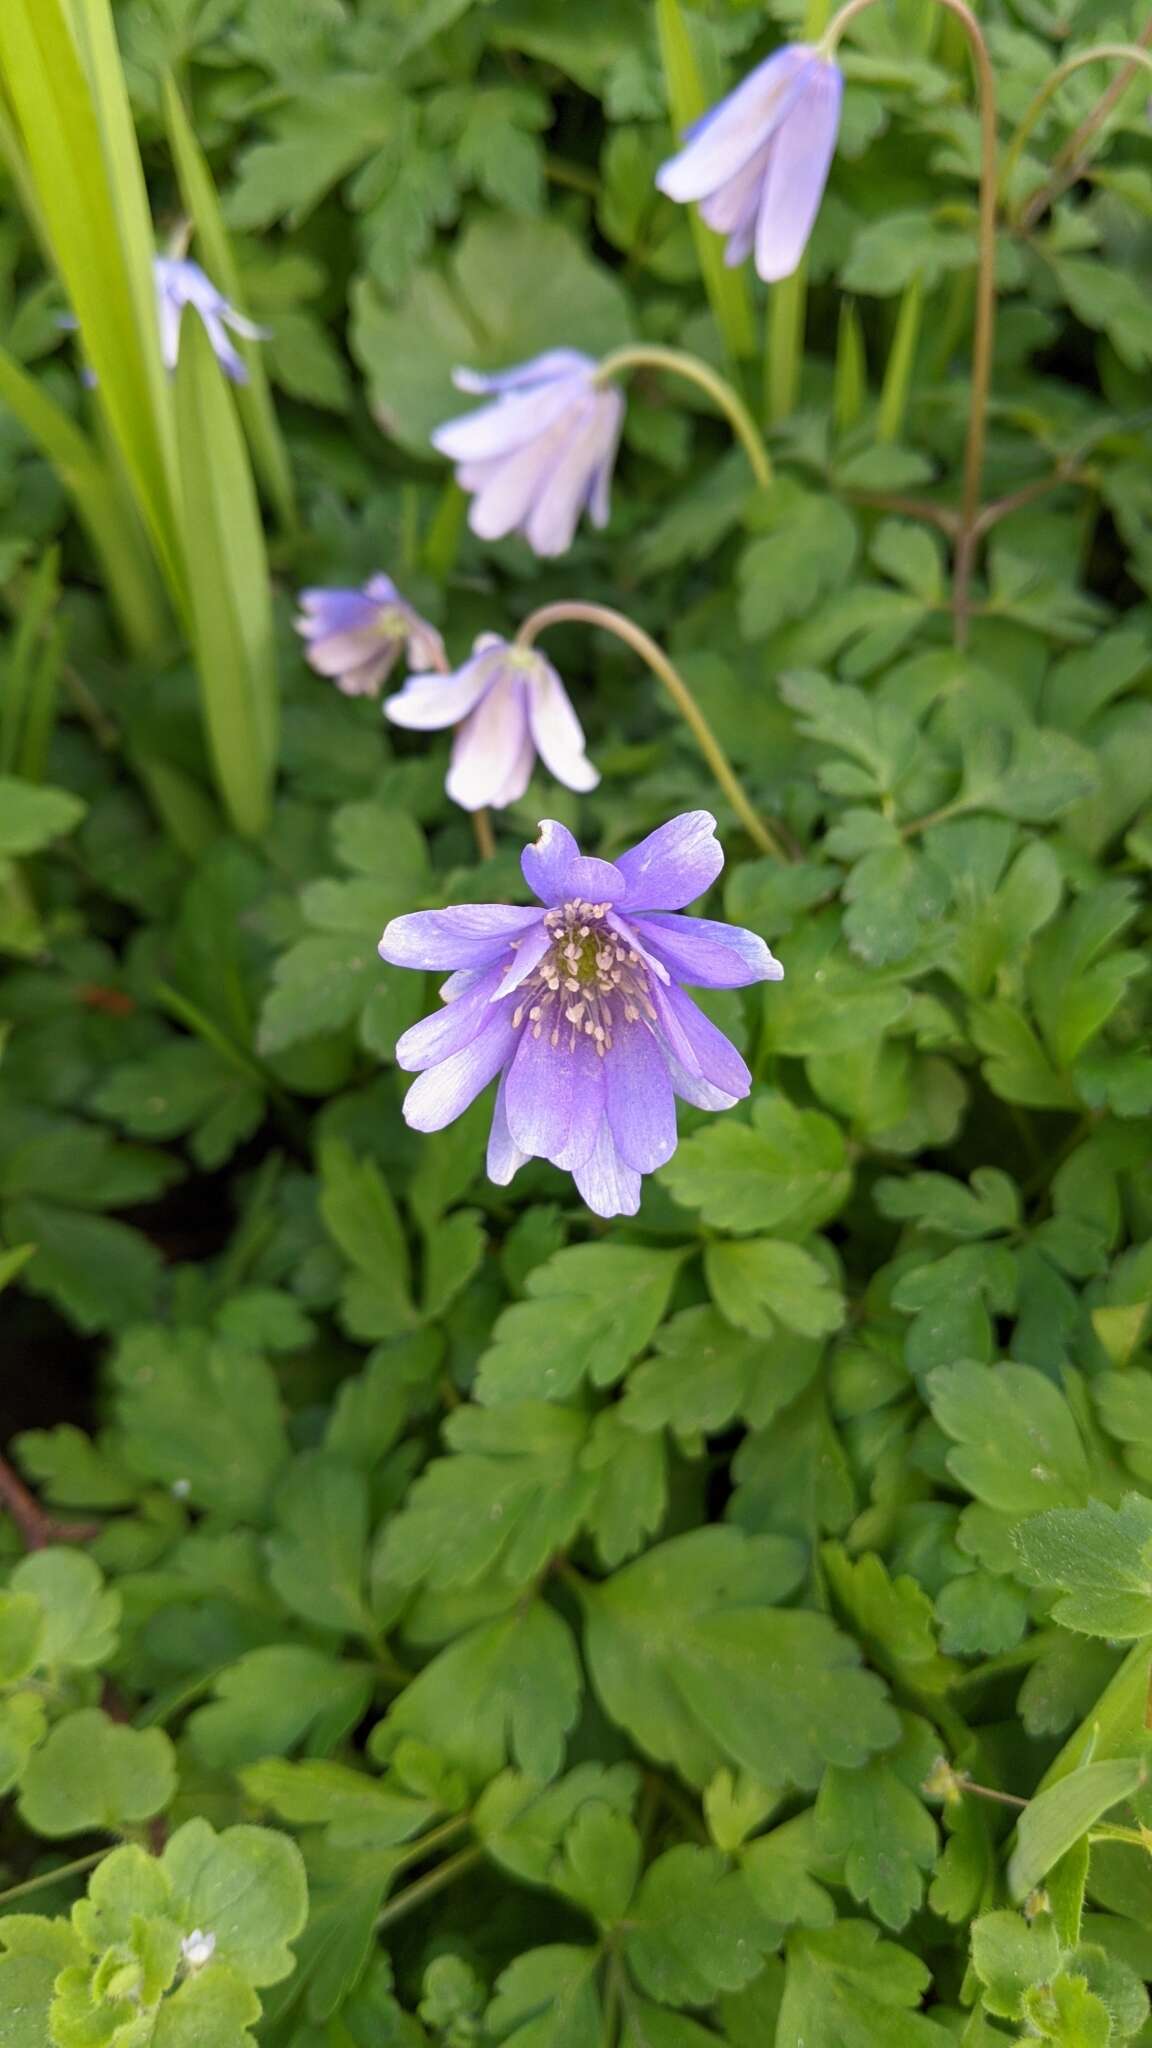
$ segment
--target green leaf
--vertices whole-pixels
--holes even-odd
[[[176,1788],[175,1753],[167,1735],[155,1728],[140,1731],[114,1722],[97,1708],[84,1708],[69,1714],[55,1724],[43,1745],[34,1753],[23,1776],[20,1809],[26,1824],[38,1833],[55,1838],[94,1829],[115,1832],[126,1823],[147,1820],[168,1805]]]
[[[210,1931],[216,1936],[215,1958],[255,1987],[274,1983],[289,1975],[295,1963],[289,1944],[304,1929],[308,1902],[303,1860],[296,1844],[280,1832],[252,1826],[234,1826],[219,1835],[203,1817],[188,1821],[171,1836],[161,1858],[161,1867],[171,1887],[176,1912],[184,1928]]]
[[[264,1359],[227,1343],[214,1343],[201,1332],[153,1327],[137,1331],[124,1341],[113,1363],[118,1409],[127,1460],[141,1474],[178,1488],[198,1505],[241,1520],[260,1519],[289,1453],[277,1380]]]
[[[0,859],[35,853],[74,828],[83,816],[87,807],[80,799],[65,791],[0,775]]]
[[[363,1771],[332,1760],[287,1761],[268,1758],[237,1773],[249,1797],[257,1806],[270,1808],[282,1818],[298,1825],[323,1825],[348,1840],[367,1840],[387,1846],[408,1840],[425,1826],[436,1810],[431,1802],[394,1792]]]
[[[361,1337],[389,1337],[411,1328],[416,1319],[410,1296],[410,1269],[406,1242],[396,1207],[377,1165],[369,1158],[357,1159],[345,1143],[331,1138],[325,1142],[321,1156],[321,1214],[327,1229],[354,1270],[345,1283],[342,1313],[352,1333]]]
[[[548,1881],[564,1838],[585,1807],[593,1803],[600,1812],[607,1808],[620,1817],[628,1818],[637,1793],[638,1774],[632,1765],[583,1763],[552,1784],[542,1787],[537,1781],[509,1769],[493,1780],[477,1801],[473,1814],[474,1829],[490,1857],[521,1881],[542,1884]]]
[[[910,1952],[880,1938],[876,1929],[864,1921],[844,1920],[828,1930],[801,1931],[790,1936],[787,1949],[787,1976],[776,2037],[776,2048],[946,2048],[953,2036],[915,2010],[928,1985],[928,1968]]]
[[[644,1348],[664,1314],[684,1254],[617,1245],[584,1245],[563,1249],[532,1271],[526,1282],[527,1299],[506,1309],[496,1324],[492,1344],[480,1360],[476,1386],[478,1398],[489,1406],[527,1398],[563,1400],[587,1377],[597,1387],[617,1381],[630,1361]]]
[[[875,1199],[882,1214],[899,1219],[914,1221],[920,1228],[963,1243],[1014,1230],[1020,1221],[1020,1199],[1015,1183],[997,1167],[977,1168],[970,1178],[970,1189],[945,1175],[919,1172],[899,1179],[883,1178],[875,1184]]]
[[[346,1664],[304,1644],[277,1643],[251,1651],[215,1679],[216,1700],[195,1710],[188,1721],[188,1736],[195,1752],[213,1769],[231,1770],[265,1757],[281,1755],[304,1742],[312,1753],[322,1755],[336,1745],[361,1717],[372,1691],[371,1673],[365,1666]]]
[[[683,1844],[668,1851],[648,1868],[628,1911],[628,1928],[622,1947],[638,1984],[654,1998],[668,2005],[711,2005],[718,1992],[740,1990],[756,1976],[775,1942],[775,1931],[761,1915],[740,1872],[727,1869],[725,1857],[717,1850]]]
[[[807,1384],[819,1365],[820,1347],[809,1340],[788,1338],[779,1332],[771,1347],[731,1327],[714,1307],[698,1306],[681,1311],[657,1331],[652,1343],[655,1355],[632,1369],[618,1410],[625,1426],[645,1432],[667,1427],[684,1436],[719,1431],[740,1414],[755,1428],[761,1428]]]
[[[843,290],[883,297],[893,296],[918,278],[925,290],[931,291],[951,271],[969,268],[974,259],[971,233],[941,226],[927,210],[890,210],[863,225],[856,233],[847,263],[842,270],[840,279]]]
[[[0,1683],[6,1687],[29,1675],[42,1660],[41,1651],[45,1619],[39,1600],[30,1592],[21,1593],[5,1590],[0,1595]]]
[[[191,1152],[198,1165],[210,1170],[222,1165],[239,1145],[259,1127],[264,1111],[264,1090],[213,1047],[200,1040],[180,1039],[157,1049],[142,1060],[124,1063],[102,1083],[93,1098],[93,1106],[134,1136],[151,1140],[189,1135]]]
[[[936,1369],[929,1377],[929,1394],[935,1418],[957,1447],[948,1452],[948,1468],[980,1501],[1018,1517],[1051,1506],[1079,1504],[1092,1490],[1087,1459],[1072,1413],[1053,1382],[1035,1368],[1009,1364],[993,1367],[963,1364]]]
[[[321,1628],[370,1636],[374,1628],[363,1590],[369,1526],[368,1486],[364,1475],[350,1463],[318,1451],[296,1459],[276,1493],[273,1508],[277,1529],[268,1539],[269,1577],[285,1606]]]
[[[11,1592],[23,1599],[30,1595],[38,1604],[42,1619],[36,1663],[50,1671],[72,1668],[90,1669],[109,1662],[117,1649],[121,1614],[121,1595],[105,1586],[104,1575],[93,1559],[74,1547],[51,1546],[24,1557],[13,1570],[9,1583]]]
[[[22,1777],[33,1752],[43,1739],[48,1725],[47,1711],[43,1700],[29,1692],[17,1692],[0,1702],[0,1791],[6,1792],[12,1789]]]
[[[750,1123],[744,1125],[730,1117],[709,1124],[682,1143],[676,1156],[660,1174],[676,1201],[699,1210],[705,1223],[746,1233],[776,1229],[785,1224],[796,1236],[805,1235],[837,1213],[846,1199],[851,1185],[843,1136],[838,1124],[818,1111],[798,1109],[783,1096],[761,1093],[754,1098]]]
[[[537,1600],[525,1609],[475,1629],[445,1650],[405,1689],[384,1724],[390,1738],[408,1733],[431,1742],[477,1785],[484,1784],[510,1761],[541,1781],[554,1777],[563,1762],[564,1738],[576,1719],[582,1691],[581,1675],[571,1634],[565,1622],[549,1607]]]
[[[564,1836],[562,1858],[551,1867],[550,1882],[606,1928],[621,1920],[632,1898],[643,1858],[643,1844],[629,1817],[607,1802],[592,1799],[581,1804]]]
[[[986,1914],[973,1924],[971,1938],[973,1967],[983,1986],[984,2000],[990,2012],[1005,2019],[1016,2019],[1022,2014],[1024,1994],[1030,1986],[1050,1981],[1058,1969],[1060,1953],[1057,1933],[1046,1915],[1030,1923],[1015,1913],[999,1911]]]
[[[1024,1521],[1012,1534],[1020,1556],[1019,1572],[1029,1584],[1061,1590],[1052,1612],[1062,1626],[1111,1640],[1133,1639],[1152,1632],[1152,1501],[1133,1492],[1115,1509],[1096,1499],[1079,1509],[1057,1508]]]
[[[515,2044],[515,2048],[601,2048],[602,2022],[597,1988],[598,1950],[555,1945],[522,1952],[497,1980],[495,1994],[485,2016],[486,2031],[495,2042]]]
[[[921,1905],[926,1872],[933,1866],[937,1852],[937,1829],[919,1797],[887,1762],[875,1758],[858,1770],[829,1769],[820,1786],[816,1809],[818,1843],[825,1854],[843,1861],[845,1883],[857,1904],[867,1904],[884,1925],[899,1930]]]
[[[83,1332],[116,1331],[154,1314],[162,1275],[162,1260],[153,1243],[140,1232],[112,1218],[85,1214],[43,1199],[21,1199],[4,1205],[2,1219],[6,1236],[34,1241],[35,1251],[22,1272],[22,1287],[57,1304]]]
[[[1137,1758],[1123,1758],[1085,1764],[1034,1795],[1018,1819],[1016,1844],[1008,1865],[1008,1883],[1014,1898],[1022,1901],[1064,1855],[1084,1837],[1089,1829],[1116,1805],[1129,1798],[1145,1781],[1144,1764]]]
[[[374,942],[362,923],[354,933],[318,933],[304,937],[278,957],[273,974],[273,983],[261,1011],[258,1038],[259,1049],[265,1056],[274,1055],[309,1038],[341,1030],[355,1022],[380,983],[381,969]]]
[[[788,620],[804,616],[826,593],[840,588],[851,574],[857,547],[856,526],[851,514],[836,499],[809,492],[789,478],[779,478],[757,514],[758,537],[745,549],[739,564],[741,630],[747,640],[767,636]]]
[[[799,1568],[798,1548],[784,1538],[747,1538],[734,1528],[703,1528],[658,1546],[601,1585],[581,1587],[586,1614],[586,1655],[594,1685],[607,1712],[659,1761],[672,1763],[689,1782],[702,1786],[725,1764],[740,1766],[766,1781],[814,1785],[827,1761],[854,1765],[894,1740],[899,1730],[877,1679],[858,1669],[858,1653],[821,1614],[780,1610],[769,1604],[794,1586]]]
[[[714,1243],[706,1246],[704,1263],[709,1290],[728,1321],[756,1336],[770,1336],[780,1323],[799,1336],[813,1338],[824,1336],[840,1326],[844,1317],[844,1300],[821,1261],[799,1246],[773,1239],[755,1239],[729,1243]]]
[[[249,1986],[225,1968],[210,1967],[180,1984],[171,1998],[164,2001],[156,2021],[152,2048],[246,2048],[257,2039],[246,2028],[260,2017],[261,2003]]]

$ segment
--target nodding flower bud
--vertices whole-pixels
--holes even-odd
[[[538,650],[508,642],[493,634],[478,637],[472,655],[454,674],[416,674],[383,707],[388,718],[399,726],[424,730],[457,726],[446,787],[448,795],[464,809],[504,808],[524,795],[537,755],[556,778],[570,789],[586,793],[597,785],[600,775],[586,756],[584,733],[558,673]]]
[[[388,577],[378,573],[360,588],[312,588],[301,591],[295,627],[306,643],[306,658],[315,672],[332,679],[343,694],[350,696],[378,696],[402,652],[411,667],[422,669],[446,667],[443,644],[437,631],[406,602]]]

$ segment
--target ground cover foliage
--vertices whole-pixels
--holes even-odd
[[[6,615],[0,730],[0,1237],[10,1438],[0,1602],[0,2043],[57,2048],[474,2048],[927,2048],[1152,2042],[1152,1799],[1145,1784],[1152,1633],[1152,1171],[1146,884],[1152,857],[1152,224],[1146,77],[1129,78],[1081,175],[1063,192],[1047,180],[1117,69],[1085,65],[1046,104],[1005,194],[982,543],[966,645],[955,644],[950,540],[968,412],[979,138],[963,35],[930,0],[872,8],[844,42],[845,128],[802,281],[765,290],[652,184],[697,87],[708,100],[803,23],[796,8],[611,0],[122,0],[115,22],[158,229],[189,205],[182,107],[224,209],[220,241],[263,342],[242,413],[264,499],[280,724],[272,809],[220,768],[243,665],[202,722],[193,665],[220,650],[207,555],[181,631],[99,553],[81,485],[0,408],[0,596]],[[533,1162],[505,1189],[484,1178],[485,1103],[432,1137],[406,1129],[393,1047],[433,989],[375,956],[384,923],[418,907],[525,898],[517,856],[548,815],[606,858],[702,802],[717,811],[728,865],[705,908],[762,934],[786,966],[784,982],[701,999],[753,1068],[752,1098],[721,1117],[681,1107],[681,1143],[632,1218],[600,1223],[556,1169]],[[295,590],[386,571],[457,658],[545,601],[590,599],[626,612],[669,649],[787,857],[759,852],[634,655],[575,623],[549,637],[603,782],[579,799],[539,773],[479,862],[468,818],[444,797],[445,738],[400,733],[307,670],[291,626]],[[761,490],[708,399],[650,369],[632,374],[610,526],[543,563],[520,541],[478,542],[428,433],[458,407],[450,369],[644,341],[696,350],[768,420],[776,480]],[[87,408],[40,208],[12,147],[0,231],[5,354],[73,421]],[[1139,9],[1001,0],[983,12],[1005,141],[1059,58],[1144,31]],[[189,372],[186,454],[243,451],[206,351]]]

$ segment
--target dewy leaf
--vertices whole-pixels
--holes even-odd
[[[586,1376],[596,1387],[612,1384],[645,1346],[664,1315],[684,1254],[622,1245],[583,1245],[562,1249],[530,1273],[526,1286],[527,1299],[506,1309],[496,1325],[491,1345],[479,1363],[476,1387],[477,1397],[488,1406],[525,1399],[564,1400]]]
[[[372,1621],[363,1591],[369,1524],[368,1485],[363,1473],[347,1462],[324,1453],[309,1453],[294,1461],[276,1494],[274,1508],[277,1530],[268,1540],[271,1583],[289,1609],[322,1628],[363,1635],[372,1633]]]
[[[1115,1509],[1096,1499],[1080,1509],[1057,1508],[1026,1520],[1012,1534],[1020,1556],[1019,1574],[1034,1586],[1062,1589],[1052,1614],[1063,1627],[1114,1641],[1152,1634],[1152,1501],[1133,1492]]]
[[[767,1781],[815,1785],[826,1761],[855,1765],[895,1740],[900,1729],[877,1678],[860,1670],[858,1651],[822,1614],[778,1610],[770,1604],[794,1586],[800,1565],[798,1548],[785,1538],[744,1536],[735,1529],[712,1526],[663,1543],[601,1585],[581,1587],[586,1613],[586,1655],[594,1685],[607,1712],[653,1757],[672,1764],[690,1782],[703,1787],[723,1764],[734,1764]]]
[[[57,1838],[94,1829],[116,1832],[126,1823],[143,1821],[164,1809],[176,1788],[175,1752],[167,1736],[156,1727],[141,1731],[114,1722],[97,1708],[83,1708],[65,1716],[31,1758],[22,1780],[21,1812],[26,1824],[41,1834]]]
[[[1122,1801],[1128,1799],[1145,1782],[1145,1767],[1138,1758],[1123,1758],[1085,1764],[1034,1795],[1018,1819],[1016,1845],[1008,1865],[1008,1884],[1014,1899],[1023,1900],[1068,1850],[1081,1840],[1089,1828]]]
[[[1050,1379],[1033,1367],[1011,1364],[989,1367],[965,1363],[936,1369],[929,1376],[929,1396],[935,1418],[957,1447],[948,1452],[948,1468],[978,1499],[1015,1517],[1051,1506],[1079,1505],[1091,1492],[1091,1479],[1086,1455],[1070,1408]]]
[[[719,1992],[739,1990],[758,1974],[766,1954],[775,1946],[775,1930],[757,1909],[741,1872],[727,1869],[727,1859],[717,1850],[682,1843],[657,1859],[647,1870],[628,1910],[623,1949],[636,1982],[654,1998],[668,2005],[709,2005]]]
[[[141,1328],[125,1339],[112,1364],[127,1462],[146,1477],[180,1487],[197,1506],[242,1519],[260,1519],[274,1483],[289,1457],[278,1385],[265,1359],[227,1343],[213,1343],[203,1332],[155,1325]]]
[[[753,1335],[770,1336],[780,1323],[799,1336],[815,1338],[830,1334],[844,1319],[844,1301],[823,1263],[798,1245],[771,1239],[756,1239],[727,1243],[713,1243],[706,1246],[704,1263],[709,1289],[718,1307],[731,1323]]]
[[[33,1595],[43,1615],[37,1662],[50,1671],[69,1668],[92,1668],[108,1662],[117,1647],[121,1608],[120,1594],[106,1587],[102,1572],[92,1558],[75,1548],[52,1545],[19,1561],[8,1582],[13,1595]]]
[[[851,1179],[841,1127],[818,1111],[797,1109],[785,1096],[762,1092],[754,1100],[750,1123],[743,1124],[729,1117],[711,1122],[683,1142],[660,1176],[676,1200],[687,1207],[699,1209],[705,1223],[747,1234],[787,1226],[794,1235],[804,1235],[836,1214],[847,1198]]]
[[[955,2037],[915,2010],[930,1982],[927,1967],[909,1951],[883,1939],[868,1922],[847,1919],[826,1930],[804,1930],[790,1936],[787,1948],[787,1975],[774,2048],[947,2048]]]
[[[216,1937],[215,1958],[255,1987],[274,1983],[290,1974],[295,1960],[287,1944],[302,1932],[307,1915],[307,1888],[302,1854],[290,1838],[274,1830],[246,1825],[231,1827],[219,1835],[204,1818],[195,1818],[178,1829],[167,1842],[160,1864],[171,1886],[176,1913],[188,1933],[197,1928]]]
[[[564,1737],[575,1721],[582,1690],[581,1675],[570,1628],[553,1609],[538,1600],[527,1608],[481,1626],[442,1651],[406,1689],[392,1708],[385,1726],[390,1735],[410,1734],[432,1743],[447,1757],[464,1768],[475,1785],[483,1785],[511,1760],[540,1781],[553,1777],[563,1763]]]
[[[495,1994],[484,2018],[489,2038],[521,2048],[601,2048],[603,2029],[597,1986],[599,1949],[555,1945],[522,1952],[497,1980]]]

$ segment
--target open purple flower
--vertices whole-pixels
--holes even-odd
[[[191,307],[202,321],[215,355],[228,376],[236,383],[246,383],[249,372],[230,339],[230,332],[250,340],[267,339],[268,331],[247,319],[236,310],[195,262],[186,259],[155,257],[154,276],[159,314],[162,358],[167,368],[174,371],[178,359],[180,330],[185,307]]]
[[[434,1131],[454,1121],[494,1077],[501,1075],[488,1149],[488,1176],[503,1186],[529,1157],[541,1157],[570,1172],[588,1206],[603,1217],[637,1212],[642,1176],[667,1162],[677,1146],[675,1096],[708,1110],[728,1108],[750,1091],[750,1072],[736,1049],[684,993],[679,983],[726,989],[781,978],[784,971],[758,936],[740,927],[677,914],[711,885],[724,864],[712,816],[699,810],[676,817],[612,863],[584,856],[567,828],[548,819],[522,857],[522,872],[544,909],[470,905],[404,915],[389,923],[378,948],[386,962],[422,970],[453,970],[441,990],[446,1006],[402,1034],[395,1051],[400,1066],[419,1075],[405,1099],[404,1118],[415,1130]]]
[[[385,700],[384,712],[396,725],[421,730],[458,726],[446,786],[448,795],[464,809],[503,808],[519,799],[526,790],[537,754],[560,783],[581,793],[596,787],[600,775],[586,755],[584,734],[558,673],[539,651],[488,634],[478,637],[471,658],[452,674],[413,674],[400,693]]]
[[[681,151],[658,169],[656,186],[676,202],[699,201],[702,219],[727,238],[726,263],[735,267],[754,249],[756,271],[767,283],[790,276],[800,262],[818,212],[838,134],[843,86],[840,69],[810,45],[789,43],[768,57],[731,93],[690,128]]]
[[[617,388],[595,384],[596,360],[574,349],[556,349],[493,376],[463,369],[453,372],[457,389],[495,395],[494,402],[435,430],[432,444],[456,464],[457,481],[473,498],[468,524],[481,539],[497,539],[519,530],[539,557],[557,557],[570,546],[580,514],[586,509],[594,525],[602,528],[608,520],[611,473],[624,415],[624,400]]]
[[[446,667],[443,643],[438,632],[405,601],[387,575],[376,574],[361,588],[312,588],[301,591],[295,627],[307,644],[305,657],[316,672],[334,680],[342,693],[351,696],[378,696],[403,650],[413,668]]]

